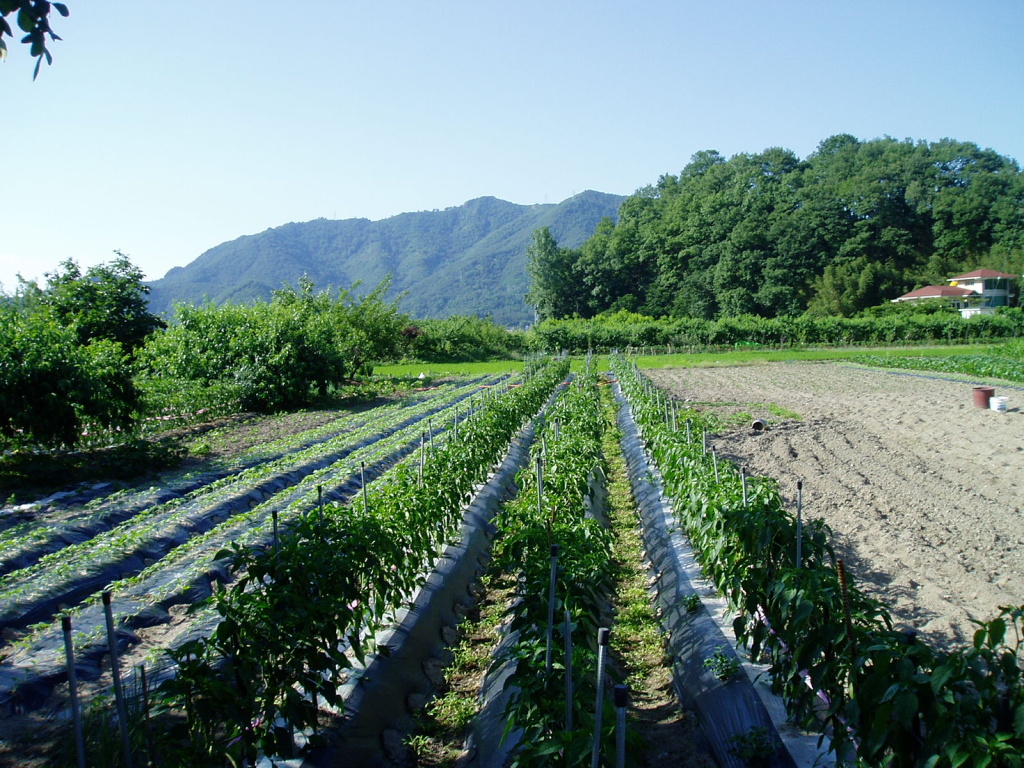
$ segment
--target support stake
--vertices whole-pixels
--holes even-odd
[[[104,608],[107,635],[111,664],[111,672],[115,695],[115,699],[125,763],[128,768],[132,768],[132,761],[127,719],[127,714],[116,643],[116,638],[111,601],[111,593],[109,590],[102,593],[102,601]]]
[[[368,514],[368,502],[367,487],[365,475],[365,462],[360,462],[361,489],[362,493],[364,514]]]
[[[74,661],[71,618],[63,615],[62,621],[70,699],[71,701],[73,725],[74,729],[78,768],[86,768],[84,739],[81,712],[78,696],[77,679]]]
[[[803,531],[802,516],[802,481],[797,481],[797,521],[796,544],[796,568],[802,568],[802,535]]]
[[[626,744],[626,716],[629,703],[629,688],[622,683],[614,687],[613,694],[616,713],[616,768],[625,768]]]
[[[557,565],[559,550],[559,544],[552,544],[550,547],[550,556],[551,560],[550,571],[550,577],[548,601],[548,615],[545,662],[546,674],[550,676],[552,669],[552,660],[553,628],[555,605],[555,598],[557,574]]]
[[[573,676],[573,647],[571,614],[567,608],[564,612],[565,663],[565,669],[566,675],[565,686],[566,708],[566,731],[572,731],[574,727],[573,720],[573,693],[574,689]]]
[[[598,654],[597,687],[595,706],[592,758],[592,768],[599,768],[600,758],[601,733],[604,697],[604,686],[606,655],[610,637],[610,629],[601,627],[598,632],[598,642],[599,650]]]

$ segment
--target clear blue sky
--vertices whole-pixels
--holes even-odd
[[[781,145],[804,157],[829,135],[973,141],[1024,163],[1024,1],[869,0],[858,2],[763,0],[544,0],[381,0],[377,2],[224,0],[206,3],[124,0],[67,0],[72,16],[52,22],[64,41],[52,44],[55,61],[32,82],[33,60],[16,40],[0,70],[0,136],[3,148],[0,207],[0,283],[10,292],[17,272],[36,279],[69,256],[85,267],[108,259],[120,248],[153,280],[224,241],[286,223],[317,218],[383,218],[403,212],[444,208],[487,194],[518,203],[558,202],[586,188],[625,195],[683,167],[695,151],[714,148],[727,156]]]

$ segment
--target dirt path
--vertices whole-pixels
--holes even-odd
[[[804,480],[804,514],[825,519],[834,531],[836,547],[862,588],[888,604],[898,624],[913,627],[938,646],[969,642],[974,629],[970,618],[991,619],[999,606],[1024,603],[1024,390],[996,386],[996,394],[1009,396],[1009,412],[1000,413],[973,407],[971,383],[833,364],[788,364],[647,371],[656,383],[693,402],[726,402],[770,423],[763,433],[745,426],[708,437],[718,452],[757,474],[777,478],[783,495],[795,509],[796,481]],[[797,413],[800,419],[779,417],[768,403]]]

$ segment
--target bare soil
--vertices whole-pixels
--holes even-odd
[[[834,533],[834,544],[861,588],[887,605],[898,625],[913,628],[934,645],[947,648],[970,642],[976,620],[992,619],[999,607],[1024,603],[1024,388],[995,384],[996,394],[1010,398],[1005,414],[973,406],[972,382],[946,377],[870,369],[839,363],[772,363],[753,366],[648,370],[657,385],[701,408],[742,412],[767,421],[767,429],[755,432],[750,421],[709,437],[709,443],[723,456],[757,474],[775,478],[791,509],[795,509],[796,481],[803,480],[804,515],[824,518]]]

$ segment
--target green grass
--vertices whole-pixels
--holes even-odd
[[[1003,346],[988,343],[959,346],[909,347],[867,347],[811,348],[775,350],[764,349],[756,350],[740,350],[725,352],[640,356],[631,358],[642,368],[744,365],[772,362],[845,360],[869,354],[899,357],[948,357],[991,353]]]
[[[632,358],[642,368],[744,365],[774,362],[847,360],[868,354],[898,357],[955,357],[984,354],[998,354],[1005,344],[981,344],[959,345],[868,347],[859,346],[788,349],[744,349],[722,352],[685,353],[654,355],[638,355]],[[431,379],[452,376],[470,376],[523,370],[523,360],[504,360],[475,363],[406,363],[375,366],[375,375],[413,380],[421,374]],[[592,369],[599,371],[611,370],[608,355],[595,355],[591,360]],[[570,359],[573,372],[583,372],[586,368],[586,357],[581,355]]]
[[[513,371],[517,372],[522,371],[524,364],[522,360],[506,360],[500,361],[465,363],[409,363],[378,365],[374,367],[374,377],[391,377],[403,379],[413,379],[422,374],[426,377],[432,379],[454,376],[471,376],[487,374],[499,374]]]

